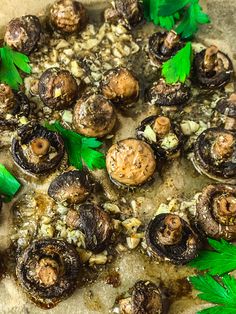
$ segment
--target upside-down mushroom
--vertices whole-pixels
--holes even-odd
[[[78,254],[74,248],[66,242],[58,239],[43,239],[41,240],[35,240],[24,252],[17,260],[16,273],[18,282],[31,300],[37,305],[46,308],[51,308],[57,305],[61,301],[71,295],[77,286],[77,281],[79,273],[80,263]]]
[[[156,255],[163,258],[168,260],[175,264],[185,264],[196,257],[198,253],[199,241],[197,236],[188,223],[177,215],[173,214],[158,214],[154,219],[150,221],[146,233],[146,241],[148,246],[148,250],[152,255]]]
[[[196,54],[193,65],[194,73],[194,79],[196,79],[197,83],[201,85],[202,87],[211,88],[219,87],[223,86],[230,81],[233,70],[233,66],[231,61],[228,56],[219,50],[216,46],[213,45],[208,48],[201,51],[200,53]]]
[[[198,229],[202,231],[209,237],[213,238],[218,239],[222,238],[228,240],[236,240],[236,187],[219,184],[217,185],[210,185],[204,188],[197,202],[196,221]]]

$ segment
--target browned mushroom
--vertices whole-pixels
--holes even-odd
[[[223,238],[227,240],[236,240],[236,186],[218,185],[210,185],[204,188],[198,200],[197,204],[196,221],[198,228],[208,236],[216,239]]]
[[[233,93],[230,97],[226,98],[228,97],[221,98],[217,103],[216,106],[216,110],[220,113],[225,116],[225,121],[224,128],[227,130],[236,130],[236,93]]]

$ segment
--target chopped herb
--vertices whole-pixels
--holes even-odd
[[[0,194],[3,198],[3,201],[6,202],[10,202],[19,189],[21,185],[20,184],[12,174],[6,169],[4,165],[0,164]]]
[[[197,314],[236,314],[236,280],[233,276],[225,275],[220,278],[215,279],[208,274],[207,275],[190,277],[189,279],[191,283],[195,289],[201,292],[198,296],[201,299],[218,305],[197,312]]]
[[[81,135],[73,131],[66,129],[57,121],[55,123],[51,124],[46,123],[45,126],[49,130],[57,132],[63,137],[65,143],[65,147],[68,155],[70,165],[71,165],[81,170],[83,167],[83,163],[91,170],[97,169],[101,169],[105,168],[105,158],[104,154],[94,149],[101,147],[102,143],[95,138],[89,138]]]
[[[180,50],[170,59],[164,63],[163,62],[162,71],[162,76],[165,77],[166,82],[170,84],[175,83],[179,81],[183,83],[185,82],[185,81],[188,77],[190,73],[191,68],[192,56],[192,49],[191,42],[188,42],[185,46],[185,47]]]
[[[236,245],[231,244],[224,240],[218,241],[212,239],[208,239],[209,244],[216,250],[212,251],[205,250],[201,252],[197,258],[190,262],[190,266],[194,267],[200,270],[208,270],[210,275],[221,275],[232,271],[236,269]]]
[[[19,69],[24,72],[28,74],[32,73],[31,72],[31,68],[28,64],[30,60],[27,56],[23,54],[10,49],[8,46],[3,46],[5,47],[0,48],[0,82],[8,84],[12,89],[18,90],[19,87],[23,82],[19,72]]]

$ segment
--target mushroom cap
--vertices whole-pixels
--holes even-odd
[[[236,94],[232,94],[229,98],[226,97],[219,99],[216,105],[216,110],[222,114],[229,117],[236,118]]]
[[[156,162],[154,154],[150,146],[144,142],[139,140],[129,138],[124,140],[120,141],[112,146],[109,150],[106,157],[106,165],[108,173],[111,179],[115,184],[123,186],[128,186],[132,187],[141,185],[150,179],[154,173],[156,166]]]
[[[36,304],[46,308],[52,308],[63,299],[71,295],[76,288],[80,264],[78,253],[72,246],[63,240],[55,239],[44,239],[40,240],[35,240],[24,252],[17,260],[16,273],[17,279],[20,285],[27,294],[30,299]],[[51,274],[46,268],[43,275],[46,276],[44,284],[39,279],[36,270],[41,261],[46,259],[55,263],[57,267],[57,280],[49,282]]]
[[[50,131],[38,124],[30,124],[30,123],[18,129],[18,135],[13,138],[11,150],[13,159],[16,164],[25,171],[33,175],[47,175],[53,170],[58,167],[64,156],[65,150],[64,146],[64,142],[61,136],[57,133]],[[49,143],[50,147],[43,156],[37,156],[34,160],[30,147],[32,142],[33,142],[37,139],[42,139]],[[50,148],[53,150],[51,155]]]
[[[49,19],[52,27],[54,29],[58,32],[68,34],[81,31],[86,25],[87,21],[88,20],[86,11],[82,3],[78,2],[79,1],[67,0],[58,0],[51,6]]]
[[[7,26],[4,38],[5,43],[10,47],[20,52],[25,54],[29,54],[35,47],[40,38],[41,30],[41,25],[39,20],[37,16],[31,15],[27,15],[19,18],[16,18],[10,21]]]
[[[116,114],[114,110],[113,105],[106,98],[101,95],[89,95],[78,100],[74,108],[73,121],[74,126],[76,131],[80,134],[90,137],[99,137],[97,138],[103,137],[111,132],[115,125],[116,121]]]
[[[39,91],[39,95],[44,104],[54,109],[62,109],[70,107],[75,101],[78,95],[78,86],[74,77],[69,71],[61,69],[54,67],[56,68],[50,68],[45,71],[41,76],[39,80],[39,85],[38,87]]]
[[[218,181],[231,184],[236,184],[236,163],[235,159],[236,153],[236,132],[219,128],[209,128],[200,134],[197,139],[195,143],[194,150],[194,156],[192,160],[195,167],[198,172],[202,173],[211,178]],[[235,139],[232,147],[232,151],[229,156],[221,160],[216,159],[213,154],[212,151],[213,146],[219,136],[223,136],[228,135]]]
[[[165,225],[165,218],[170,214],[159,214],[152,219],[149,224],[147,228],[146,235],[146,240],[148,247],[154,255],[157,255],[170,261],[175,264],[185,264],[196,257],[198,253],[199,245],[199,241],[196,234],[194,233],[192,229],[187,222],[178,216],[176,215],[172,215],[178,217],[181,223],[182,228],[181,235],[181,240],[177,243],[171,245],[163,244],[160,241],[159,237],[159,233],[163,232]]]
[[[196,218],[196,222],[198,229],[206,234],[206,236],[213,238],[218,239],[222,238],[228,240],[236,240],[236,216],[235,219],[235,223],[229,224],[224,224],[220,222],[217,218],[214,213],[214,200],[220,197],[234,197],[236,205],[236,186],[230,186],[219,184],[215,185],[209,185],[204,188],[198,200],[197,205]]]
[[[121,16],[126,20],[128,21],[130,25],[135,25],[139,23],[142,19],[142,11],[140,3],[138,0],[115,0],[115,8],[120,16]]]
[[[92,188],[88,175],[84,171],[76,170],[71,170],[61,174],[52,181],[49,187],[48,191],[48,195],[54,199],[57,202],[61,203],[65,202],[69,204],[78,204],[86,200],[90,193]]]
[[[153,83],[147,94],[148,101],[152,104],[159,106],[177,106],[185,104],[188,101],[190,97],[190,89],[187,85],[179,83],[174,84],[170,84],[166,83],[164,79],[162,78],[158,81]]]

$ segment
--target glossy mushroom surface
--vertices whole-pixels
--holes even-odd
[[[17,281],[28,296],[37,305],[46,308],[51,308],[55,306],[64,299],[70,296],[76,287],[79,273],[80,265],[78,254],[74,248],[66,242],[58,239],[43,239],[41,240],[35,240],[24,252],[18,259],[17,262],[16,271]]]
[[[204,188],[197,202],[196,221],[199,230],[204,233],[209,237],[213,238],[218,239],[222,238],[228,240],[236,240],[236,187],[218,184],[219,185],[210,185]]]
[[[235,160],[236,152],[236,133],[233,131],[220,128],[210,128],[200,134],[197,139],[195,143],[194,150],[194,155],[192,159],[194,165],[197,170],[201,173],[215,180],[226,183],[232,184],[236,184],[236,158]]]
[[[138,99],[140,92],[140,88],[138,80],[134,76],[131,71],[125,68],[119,68],[111,69],[105,73],[102,79],[101,85],[101,89],[104,96],[105,97],[110,100],[115,104],[129,104],[134,102]]]
[[[94,204],[90,203],[86,203],[79,206],[79,210],[71,210],[67,213],[66,222],[68,226],[72,229],[78,229],[82,231],[84,235],[86,248],[87,249],[93,252],[98,253],[104,250],[109,243],[113,231],[112,222],[110,216],[102,209],[98,206]]]
[[[146,233],[146,240],[149,250],[151,254],[159,256],[170,261],[175,264],[185,264],[196,257],[198,253],[199,243],[197,236],[192,229],[188,223],[177,215],[173,214],[158,214],[149,224]]]
[[[77,170],[71,170],[60,174],[57,178],[52,181],[49,187],[48,191],[48,195],[53,198],[56,202],[61,203],[74,204],[78,204],[86,200],[90,193],[92,188],[92,185],[87,174],[83,171]]]
[[[162,63],[168,60],[178,52],[184,45],[177,33],[172,30],[168,32],[157,32],[150,36],[148,50],[149,48],[149,56],[151,61],[153,65],[160,67]]]
[[[46,175],[58,167],[64,156],[65,149],[64,148],[64,143],[62,137],[57,133],[50,131],[38,124],[28,124],[18,129],[17,136],[13,138],[11,150],[13,159],[16,164],[25,171],[30,174],[38,176],[42,175]]]
[[[183,105],[189,100],[190,96],[190,89],[187,85],[179,83],[174,84],[170,84],[166,83],[164,79],[161,78],[159,81],[153,83],[147,94],[148,101],[152,104],[158,106],[178,106]]]
[[[20,52],[28,55],[35,47],[40,38],[41,30],[41,26],[38,17],[31,15],[27,15],[19,18],[16,18],[10,21],[7,26],[4,38],[5,43],[11,48]]]
[[[39,89],[39,95],[44,104],[53,109],[64,109],[72,106],[74,103],[78,95],[78,86],[75,79],[69,71],[57,68],[48,68],[42,75],[39,80],[38,91]]]
[[[101,95],[91,95],[83,97],[77,101],[74,108],[73,117],[73,124],[76,131],[80,134],[90,137],[99,137],[97,138],[103,137],[111,132],[115,125],[116,121],[116,114],[114,110],[113,105],[106,98]]]
[[[216,111],[217,111],[222,114],[225,118],[224,128],[228,130],[236,130],[236,93],[234,93],[227,97],[222,98],[217,102],[216,107]]]
[[[68,34],[81,31],[86,25],[88,19],[86,11],[82,3],[77,1],[69,0],[59,0],[52,5],[50,9],[49,20],[52,27],[58,32]]]
[[[194,78],[200,86],[207,88],[212,88],[219,87],[223,86],[230,81],[233,70],[233,66],[231,61],[228,56],[219,50],[216,46],[213,45],[208,48],[201,51],[200,53],[196,54],[193,65],[194,73]]]
[[[106,164],[107,170],[111,180],[117,185],[123,187],[121,186],[133,187],[141,185],[148,181],[153,175],[156,168],[156,162],[153,150],[149,145],[142,141],[130,138],[120,141],[112,146],[109,150],[106,157]]]
[[[173,122],[167,117],[154,115],[146,118],[142,121],[140,126],[136,130],[137,138],[146,142],[151,146],[157,157],[166,158],[174,158],[179,156],[180,150],[183,143],[183,135],[180,129],[177,124]]]
[[[130,25],[135,25],[139,23],[141,21],[142,17],[142,11],[140,3],[138,0],[115,0],[115,8],[120,16],[124,19],[129,22]]]

